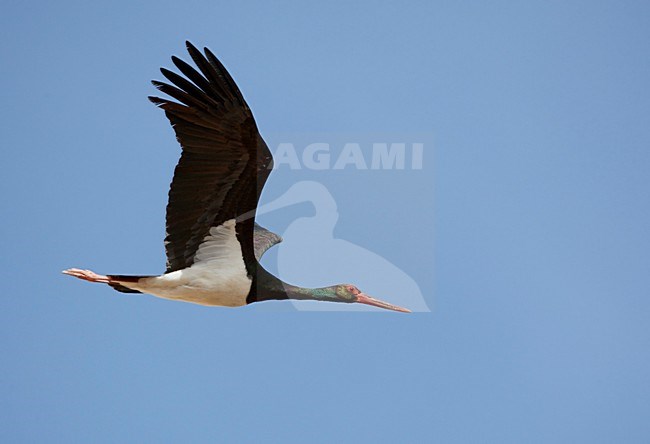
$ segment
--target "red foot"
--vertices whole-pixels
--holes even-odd
[[[111,280],[106,276],[97,274],[89,270],[83,270],[75,268],[71,268],[63,271],[63,274],[69,275],[77,278],[91,282],[104,283],[109,283]]]

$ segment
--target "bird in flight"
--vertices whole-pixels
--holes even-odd
[[[87,281],[107,284],[117,291],[127,293],[146,293],[162,298],[211,306],[237,307],[261,301],[294,299],[346,303],[359,303],[405,313],[409,310],[368,296],[352,284],[342,284],[319,288],[305,288],[285,283],[264,269],[260,262],[262,255],[282,238],[255,223],[255,214],[261,192],[273,165],[272,155],[259,133],[252,113],[233,79],[215,55],[205,47],[203,53],[187,41],[187,49],[198,70],[177,57],[172,57],[173,63],[184,76],[161,67],[161,71],[171,84],[153,80],[153,86],[171,98],[148,97],[151,102],[163,109],[183,150],[171,183],[166,211],[166,229],[165,246],[167,261],[165,273],[159,276],[101,275],[88,270],[71,268],[62,273]]]

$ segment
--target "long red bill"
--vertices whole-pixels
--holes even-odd
[[[371,297],[365,294],[361,293],[357,295],[357,300],[356,302],[381,308],[401,312],[410,313],[411,311],[405,308],[397,306],[391,304]]]

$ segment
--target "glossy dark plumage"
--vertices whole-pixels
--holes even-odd
[[[272,155],[259,133],[252,114],[241,93],[227,71],[214,55],[206,48],[204,57],[191,43],[187,42],[187,50],[201,72],[174,56],[173,63],[195,84],[164,68],[160,70],[173,85],[155,81],[151,82],[160,90],[182,104],[158,97],[150,97],[151,101],[164,110],[173,127],[182,149],[182,155],[174,173],[167,206],[165,247],[167,256],[167,272],[183,269],[192,265],[196,251],[211,227],[218,226],[224,222],[255,211],[262,188],[272,168]],[[237,235],[242,247],[243,256],[250,275],[254,274],[254,216],[237,222]]]

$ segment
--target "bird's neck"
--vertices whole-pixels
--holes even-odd
[[[282,300],[286,299],[305,300],[334,301],[336,298],[336,286],[317,288],[310,288],[297,286],[284,282],[278,278],[269,273],[260,266],[257,272],[255,302],[270,300]]]
[[[334,287],[310,288],[296,286],[285,283],[283,283],[283,287],[288,299],[305,300],[313,300],[326,301],[335,299],[336,291]]]

